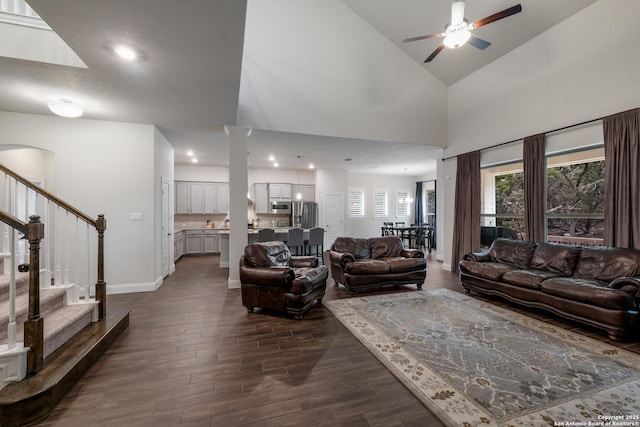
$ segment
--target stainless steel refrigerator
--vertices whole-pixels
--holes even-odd
[[[314,202],[292,202],[292,221],[293,227],[299,227],[307,229],[317,227],[318,223],[318,205]]]

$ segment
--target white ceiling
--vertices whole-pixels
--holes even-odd
[[[227,165],[228,147],[223,125],[236,123],[243,51],[246,2],[241,0],[186,0],[178,2],[150,0],[88,2],[84,0],[29,0],[28,2],[86,64],[85,69],[0,57],[0,110],[36,114],[50,114],[43,100],[44,96],[65,96],[75,99],[87,108],[84,118],[155,124],[176,150],[176,164],[185,164],[189,161],[185,153],[188,148],[197,150],[201,165]],[[341,0],[345,5],[446,85],[456,82],[594,2],[593,0],[520,0],[524,12],[478,29],[475,34],[493,43],[487,50],[480,51],[470,46],[444,51],[429,65],[422,62],[440,42],[435,39],[404,44],[400,41],[406,37],[441,32],[449,19],[451,3],[447,0]],[[346,169],[356,172],[421,175],[429,172],[442,155],[442,148],[416,144],[329,137],[255,129],[249,141],[249,167],[269,167],[266,156],[273,153],[281,159],[281,168],[297,168],[297,155],[305,162],[313,161],[317,168]],[[466,17],[473,21],[514,5],[514,0],[469,0],[466,9]],[[117,42],[132,42],[142,53],[142,59],[136,63],[123,63],[110,53],[110,47]]]

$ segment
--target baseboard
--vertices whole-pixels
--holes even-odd
[[[107,284],[107,294],[121,294],[143,292],[151,292],[156,291],[163,283],[163,278],[159,278],[154,282],[145,282],[125,284]]]
[[[438,255],[437,253],[436,258],[436,260],[439,261],[444,261],[444,256],[442,255]]]
[[[241,284],[240,280],[236,279],[230,279],[229,277],[228,282],[228,289],[239,289],[241,288]]]
[[[443,262],[442,267],[442,269],[450,272],[452,271],[451,268],[451,264],[444,264]]]

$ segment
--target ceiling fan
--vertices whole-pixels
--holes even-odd
[[[451,8],[451,23],[446,26],[444,32],[429,35],[406,38],[403,43],[426,39],[439,38],[444,38],[443,43],[438,46],[424,62],[430,62],[446,47],[453,48],[457,48],[463,45],[468,41],[472,45],[481,50],[486,49],[491,43],[472,34],[471,31],[480,27],[521,12],[522,8],[521,3],[469,24],[467,19],[464,17],[465,1],[453,1]]]

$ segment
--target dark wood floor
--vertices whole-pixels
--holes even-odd
[[[184,257],[176,265],[176,270],[157,292],[108,296],[108,307],[131,307],[130,327],[68,394],[49,417],[41,421],[38,426],[333,426],[439,426],[443,425],[321,305],[313,307],[302,321],[262,312],[248,314],[241,303],[240,290],[227,290],[227,271],[216,268],[218,257]],[[425,289],[444,288],[462,291],[457,276],[442,270],[433,253],[428,258],[429,267]],[[543,313],[524,310],[530,315],[611,342],[596,332],[549,317]],[[329,284],[326,299],[351,297],[346,291]],[[612,343],[640,353],[640,344]],[[498,304],[515,307],[492,298]]]

